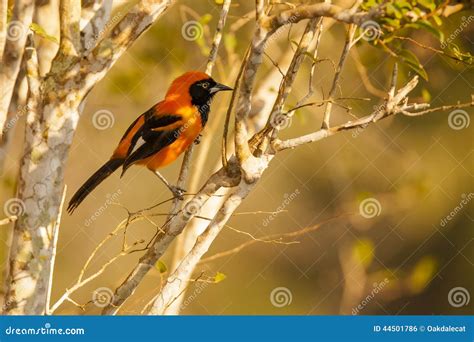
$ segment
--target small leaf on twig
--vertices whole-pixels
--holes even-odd
[[[57,38],[53,36],[48,34],[44,29],[44,28],[39,25],[35,23],[31,23],[30,28],[35,34],[44,38],[55,43],[59,44],[59,42]]]
[[[158,272],[163,273],[167,272],[167,267],[165,263],[160,260],[158,260],[155,265],[155,267],[160,271]]]
[[[226,275],[223,273],[219,272],[218,271],[214,277],[214,283],[218,283],[226,279]]]

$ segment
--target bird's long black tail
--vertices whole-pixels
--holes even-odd
[[[71,199],[68,205],[67,211],[71,215],[74,211],[81,203],[97,186],[117,169],[124,163],[124,159],[117,159],[112,159],[107,162],[92,175],[77,191]]]

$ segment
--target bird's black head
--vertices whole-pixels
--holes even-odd
[[[211,78],[200,80],[195,82],[190,86],[189,91],[192,100],[192,104],[199,107],[208,104],[215,94],[220,91],[232,90],[232,88],[222,84],[218,83]]]

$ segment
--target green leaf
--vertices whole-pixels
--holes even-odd
[[[408,50],[402,50],[402,51],[398,53],[399,58],[403,61],[405,65],[406,65],[420,75],[423,79],[428,80],[428,76],[423,66],[420,62],[418,58],[415,54]]]
[[[155,267],[159,270],[160,274],[167,272],[167,267],[165,263],[160,260],[158,260],[155,265]]]
[[[203,25],[207,25],[212,19],[212,15],[208,13],[206,14],[204,14],[199,20],[199,22]]]
[[[426,101],[427,103],[431,101],[431,95],[429,91],[425,88],[423,88],[421,92],[422,93],[422,97],[425,103]]]
[[[218,271],[214,277],[214,282],[217,283],[218,283],[226,279],[226,275],[223,273],[219,272]]]
[[[224,44],[226,48],[226,50],[233,51],[235,51],[235,49],[237,45],[237,40],[234,34],[225,34],[224,37]]]
[[[429,256],[424,256],[416,263],[411,272],[409,279],[409,284],[413,292],[418,293],[422,291],[429,283],[433,277],[438,267],[438,263],[436,259],[432,256],[428,255]]]
[[[432,17],[435,22],[438,26],[441,26],[443,23],[441,18],[437,15],[433,15]]]
[[[31,23],[30,25],[30,29],[37,35],[49,40],[57,44],[59,44],[59,42],[56,37],[50,35],[39,25],[35,23]]]
[[[372,262],[374,255],[374,245],[372,241],[368,239],[361,239],[356,242],[353,246],[353,254],[357,261],[361,263],[365,267],[369,267]]]
[[[397,7],[390,3],[387,3],[387,8],[386,6],[387,13],[388,15],[396,17],[397,19],[401,19],[403,16],[402,12]]]
[[[434,11],[436,9],[436,5],[434,1],[432,0],[418,0],[418,4],[422,5],[423,7],[427,8],[432,11]]]
[[[440,29],[436,27],[430,22],[426,20],[420,20],[415,23],[407,24],[406,27],[409,27],[417,29],[422,29],[432,34],[442,43],[445,39],[444,34]]]

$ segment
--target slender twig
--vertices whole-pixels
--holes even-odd
[[[347,32],[346,39],[336,71],[333,80],[330,91],[328,95],[329,100],[332,100],[334,97],[339,84],[339,79],[349,51],[353,44],[354,34],[355,34],[356,26],[354,25],[350,25]],[[330,124],[330,118],[332,110],[332,106],[333,102],[329,101],[326,106],[324,113],[323,119],[322,128],[325,129],[329,128]]]
[[[342,214],[319,223],[318,224],[295,231],[287,233],[276,234],[272,234],[250,240],[243,243],[229,250],[222,252],[220,252],[206,258],[201,259],[198,264],[203,264],[237,253],[243,249],[252,245],[258,242],[263,242],[280,241],[287,238],[292,238],[303,235],[310,232],[317,230],[322,226],[328,223],[347,215],[353,215],[349,213],[345,213],[347,214]],[[294,243],[297,241],[291,241]]]

